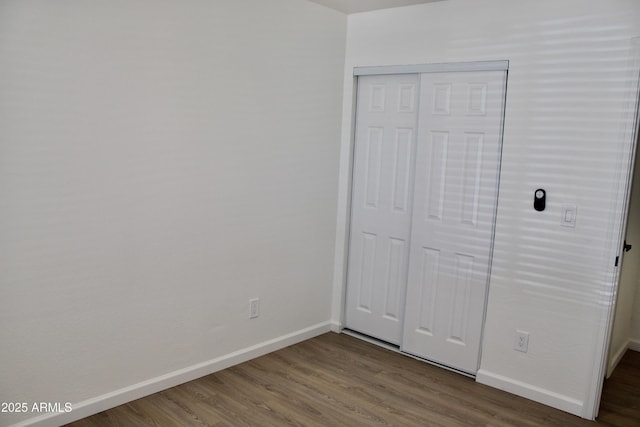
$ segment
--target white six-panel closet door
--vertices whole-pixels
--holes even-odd
[[[498,188],[504,95],[506,74],[503,70],[445,73],[426,73],[421,75],[419,130],[416,157],[410,255],[402,350],[457,369],[474,374],[477,370],[490,267]]]
[[[402,333],[409,251],[409,239],[413,192],[413,165],[415,150],[419,88],[419,74],[407,75],[368,76],[359,78],[358,87],[350,236],[347,280],[346,325],[350,328],[394,344],[400,344]]]

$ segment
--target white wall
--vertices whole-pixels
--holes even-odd
[[[142,381],[148,392],[195,367],[202,373],[217,366],[213,361],[265,342],[277,343],[328,330],[331,300],[346,20],[344,14],[301,0],[184,1],[120,0],[88,1],[4,0],[0,3],[0,402],[68,402],[95,410],[106,396],[133,396]],[[261,297],[261,318],[248,321],[248,299]],[[40,414],[2,415],[0,425],[14,423]]]
[[[629,130],[631,120],[629,96],[633,72],[630,68],[631,37],[640,35],[640,2],[628,0],[515,2],[506,0],[450,0],[444,2],[351,15],[348,25],[338,231],[333,309],[335,323],[341,322],[347,224],[353,101],[353,66],[432,63],[482,60],[510,60],[504,136],[503,160],[493,265],[479,381],[499,387],[586,417],[592,416],[593,370],[601,350],[614,278],[615,239],[620,215],[620,190],[630,145]],[[577,228],[560,227],[561,205],[572,204],[578,207]],[[528,354],[512,350],[516,328],[530,333]],[[547,190],[547,210],[538,213],[532,206],[534,189],[541,187]]]

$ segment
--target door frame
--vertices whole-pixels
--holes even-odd
[[[508,71],[509,64],[509,60],[498,60],[494,61],[483,61],[450,63],[421,64],[403,65],[369,66],[354,67],[353,73],[354,77],[369,75],[410,74],[449,72],[480,71]]]
[[[507,75],[505,82],[505,97],[501,129],[504,129],[504,115],[506,108],[506,99],[509,64],[509,60],[496,60],[492,61],[479,61],[425,64],[371,66],[359,66],[353,68],[351,101],[343,107],[351,109],[351,119],[343,132],[348,131],[349,147],[341,152],[341,170],[346,172],[345,177],[342,173],[339,179],[338,218],[336,234],[336,251],[334,255],[334,290],[332,304],[332,313],[338,313],[338,319],[332,321],[331,328],[334,332],[341,332],[345,327],[346,312],[347,270],[351,229],[352,195],[355,154],[355,141],[358,86],[358,80],[359,76],[376,75],[405,74],[438,73],[443,72],[500,71],[505,71]],[[482,353],[482,348],[480,348],[479,360]],[[499,202],[499,190],[496,204]],[[486,299],[484,316],[486,317]],[[491,260],[488,270],[491,271]]]
[[[617,210],[619,217],[612,232],[610,245],[613,263],[617,258],[620,262],[616,265],[612,264],[611,280],[603,291],[609,292],[609,299],[601,302],[606,305],[606,312],[602,320],[599,333],[601,346],[596,350],[593,374],[590,384],[590,389],[586,397],[583,416],[594,420],[598,415],[605,375],[607,371],[618,292],[620,283],[624,241],[628,222],[629,207],[637,147],[640,134],[640,37],[635,37],[630,40],[629,77],[629,86],[627,105],[629,111],[624,130],[624,139],[629,142],[629,148],[626,153],[622,153],[620,161],[620,175],[617,196]]]

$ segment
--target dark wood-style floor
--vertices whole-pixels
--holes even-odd
[[[640,426],[640,353],[628,351],[611,379],[606,382],[598,422],[591,422],[528,400],[477,383],[473,380],[343,334],[329,333],[318,337],[199,379],[126,404],[70,424],[71,427],[125,426],[392,426]]]

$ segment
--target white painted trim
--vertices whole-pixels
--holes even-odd
[[[448,63],[426,64],[395,65],[381,66],[370,66],[354,67],[353,72],[353,76],[396,74],[410,74],[425,73],[448,72],[490,71],[507,71],[509,67],[509,60],[500,60],[498,61],[484,61],[468,62]]]
[[[533,400],[544,404],[570,413],[579,416],[583,416],[584,403],[568,396],[557,393],[500,375],[481,369],[477,372],[476,379],[477,382]]]
[[[634,351],[640,352],[640,340],[638,339],[629,339],[628,349]]]
[[[117,406],[219,371],[320,335],[330,331],[332,326],[331,322],[327,321],[231,353],[202,363],[197,364],[126,387],[74,404],[71,413],[48,414],[25,420],[11,426],[16,427],[36,426],[41,427],[67,424]]]
[[[355,127],[357,96],[357,77],[348,76],[344,84],[343,109],[350,112],[350,120],[343,120],[343,125],[340,150],[340,163],[338,183],[338,199],[336,229],[336,240],[334,256],[334,271],[331,319],[340,329],[344,327],[346,318],[345,314],[346,288],[348,253],[351,217],[351,199],[355,136]],[[350,73],[346,69],[345,74]],[[344,140],[349,141],[346,145]]]
[[[331,321],[330,324],[331,331],[337,333],[342,333],[343,329],[343,325],[340,323],[336,321]]]
[[[594,352],[595,358],[592,377],[585,398],[584,412],[581,416],[588,419],[595,420],[598,415],[604,380],[607,370],[607,364],[613,328],[621,271],[620,267],[613,267],[613,261],[616,256],[622,256],[623,243],[626,233],[627,219],[631,189],[632,175],[637,147],[638,133],[640,126],[640,37],[635,37],[630,40],[629,57],[628,63],[630,72],[629,77],[630,85],[628,93],[628,99],[629,111],[633,111],[623,127],[624,140],[629,141],[629,151],[621,154],[620,161],[618,185],[615,191],[615,201],[614,212],[619,212],[619,217],[608,231],[611,237],[607,252],[611,254],[611,266],[610,279],[602,293],[604,308],[597,339],[598,345]],[[607,301],[607,292],[609,296]]]
[[[606,378],[610,377],[622,358],[626,352],[629,348],[630,344],[630,340],[627,340],[616,352],[612,357],[610,361],[609,360],[609,365],[606,374]]]

